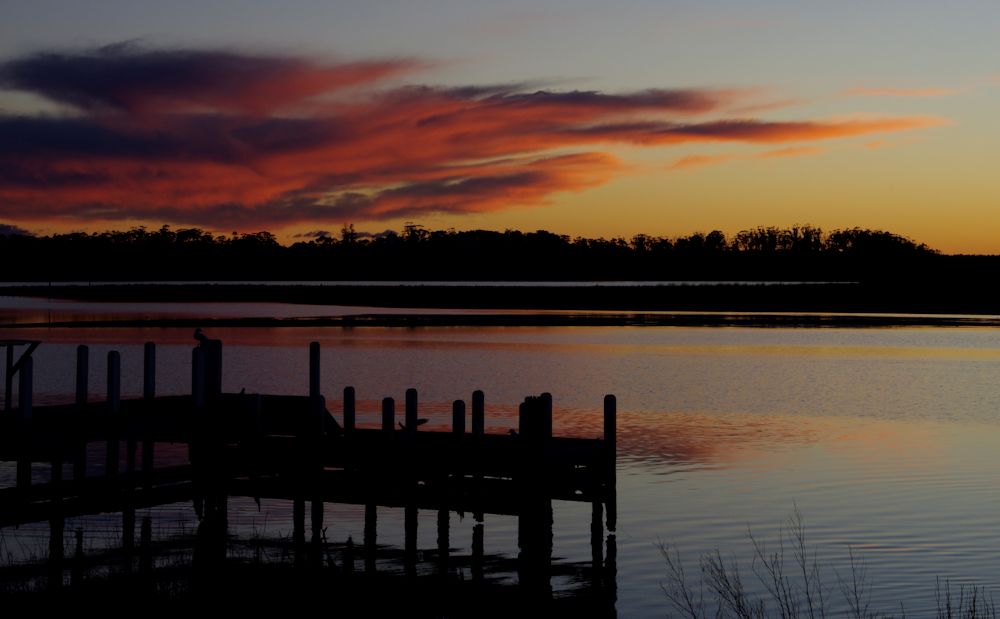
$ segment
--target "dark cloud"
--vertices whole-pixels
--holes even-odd
[[[0,223],[0,236],[10,236],[14,235],[29,236],[33,236],[32,233],[16,225],[6,224]]]
[[[297,224],[313,227],[412,216],[430,212],[466,213],[548,203],[554,193],[586,189],[611,180],[625,166],[600,148],[611,143],[650,145],[728,140],[755,143],[812,141],[940,125],[941,119],[925,117],[858,118],[851,120],[763,121],[720,117],[747,93],[713,89],[651,89],[620,93],[545,90],[530,84],[442,87],[425,86],[383,87],[385,78],[418,70],[426,64],[408,59],[343,62],[214,50],[152,50],[128,43],[80,52],[44,52],[0,63],[0,87],[29,91],[73,109],[64,116],[0,116],[0,217],[24,221],[48,219],[161,221],[221,229],[250,229]]]

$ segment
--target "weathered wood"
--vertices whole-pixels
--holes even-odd
[[[343,428],[345,432],[351,432],[355,429],[356,421],[356,396],[354,387],[349,386],[344,388],[343,407]]]
[[[109,421],[106,444],[106,460],[105,471],[107,476],[117,475],[119,471],[120,445],[119,441],[120,421],[120,354],[116,351],[109,351],[107,359],[107,396],[106,403]]]

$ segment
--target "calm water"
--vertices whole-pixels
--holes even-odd
[[[840,597],[835,569],[846,576],[849,546],[867,562],[876,607],[898,613],[900,600],[911,617],[933,610],[935,577],[997,589],[1000,575],[1000,330],[971,328],[807,329],[675,328],[336,328],[216,329],[210,335],[225,340],[224,389],[303,394],[307,391],[307,344],[314,340],[322,342],[323,386],[329,408],[339,414],[339,395],[346,384],[357,388],[361,420],[374,423],[378,402],[386,395],[402,400],[406,387],[416,387],[431,426],[450,424],[450,402],[480,388],[486,392],[488,431],[503,432],[517,424],[512,412],[523,396],[549,390],[555,399],[557,433],[593,437],[601,434],[600,407],[604,393],[616,393],[619,405],[618,615],[663,616],[671,610],[659,587],[667,578],[657,543],[673,544],[695,575],[699,556],[715,549],[748,565],[753,552],[746,531],[775,544],[778,529],[797,507],[804,518],[808,540],[829,571],[824,575],[835,599]],[[142,342],[158,342],[159,394],[182,393],[189,389],[191,334],[189,329],[37,329],[0,331],[0,336],[44,340],[35,354],[37,404],[70,399],[75,345],[90,344],[92,390],[103,384],[105,352],[122,351],[123,395],[139,395]],[[588,504],[555,503],[554,556],[566,563],[590,561]],[[232,518],[237,532],[290,529],[288,506],[234,502]],[[517,556],[515,518],[486,517],[487,552]],[[362,539],[363,519],[355,507],[330,505],[328,537]],[[380,516],[380,543],[402,545],[402,515],[386,509]],[[451,539],[456,554],[469,553],[473,522],[453,514]],[[434,513],[421,513],[419,548],[435,549]],[[187,509],[180,506],[152,511],[161,521],[195,523]],[[8,548],[45,532],[45,526],[4,532]],[[214,314],[248,308],[213,306],[194,310]],[[0,469],[0,485],[12,484],[11,471]]]

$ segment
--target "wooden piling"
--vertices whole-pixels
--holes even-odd
[[[131,572],[135,548],[135,523],[136,515],[135,508],[130,505],[125,507],[122,511],[122,532],[123,566],[126,572]]]
[[[200,347],[204,349],[204,383],[205,393],[208,398],[213,398],[219,395],[222,391],[222,368],[223,348],[222,341],[217,339],[209,339],[202,342]]]
[[[318,542],[322,539],[325,504],[322,497],[321,478],[323,467],[324,428],[325,400],[319,393],[311,398],[312,406],[312,436],[306,438],[309,444],[306,476],[305,480],[309,493],[313,494],[311,508],[311,526],[313,542]],[[317,358],[318,363],[318,344],[316,344]]]
[[[395,406],[393,398],[387,397],[382,399],[382,423],[381,428],[383,432],[393,432],[395,424]]]
[[[119,471],[120,446],[119,433],[121,428],[119,416],[120,412],[120,354],[116,351],[109,351],[107,359],[107,408],[109,415],[109,424],[107,435],[106,465],[105,470],[107,476],[116,476]]]
[[[450,548],[450,530],[450,514],[448,509],[439,509],[437,516],[437,536],[438,562],[439,570],[442,575],[447,575],[448,569],[448,563]]]
[[[345,432],[353,432],[356,424],[356,396],[354,387],[349,386],[344,388],[343,407],[343,428]]]
[[[152,578],[153,557],[152,548],[152,542],[151,519],[148,515],[142,518],[140,538],[139,567],[139,571],[147,582]]]
[[[317,397],[320,393],[320,382],[321,378],[320,365],[320,346],[319,342],[314,341],[309,344],[309,393],[310,397]]]
[[[55,590],[61,588],[63,584],[64,542],[64,534],[65,520],[62,514],[57,511],[50,520],[49,524],[50,530],[48,568],[48,586],[50,590]]]
[[[155,445],[151,431],[151,421],[147,410],[144,417],[140,422],[141,431],[143,436],[142,449],[142,463],[141,467],[144,478],[144,486],[149,490],[154,463],[154,453]],[[146,342],[144,346],[143,383],[143,399],[147,404],[151,404],[155,397],[156,371],[156,353],[155,342]]]
[[[17,464],[16,479],[16,487],[25,491],[31,486],[31,450],[33,441],[32,422],[33,359],[29,356],[23,359],[23,363],[19,371],[18,410],[18,425],[24,437],[19,446],[20,453]]]
[[[465,402],[462,400],[456,400],[453,402],[452,421],[452,430],[454,434],[461,435],[465,434],[466,411]]]
[[[472,422],[471,424],[472,434],[476,436],[482,436],[485,431],[485,419],[484,392],[480,390],[475,390],[472,395]]]
[[[405,428],[408,433],[412,433],[417,431],[418,423],[418,394],[416,388],[408,388],[405,393]]]
[[[484,569],[484,525],[480,520],[473,528],[472,556],[471,567],[473,580],[477,582],[482,581]]]
[[[614,532],[616,528],[617,511],[616,506],[616,459],[617,455],[616,440],[617,433],[616,429],[617,405],[615,396],[610,394],[604,397],[604,430],[605,452],[605,471],[607,487],[606,501],[607,505],[607,527],[610,532]]]
[[[364,527],[365,572],[371,574],[375,573],[376,567],[377,529],[377,506],[373,503],[368,503],[365,506]]]
[[[13,383],[14,349],[13,345],[6,345],[6,352],[5,375],[5,398],[4,411],[10,411],[13,401]]]
[[[537,413],[539,417],[538,424],[539,438],[542,440],[547,440],[552,438],[553,419],[553,402],[551,393],[545,392],[539,396],[538,409]]]
[[[594,578],[594,584],[599,586],[601,581],[601,572],[603,568],[603,551],[604,537],[603,514],[603,504],[600,500],[592,502],[591,537],[592,567]]]
[[[417,547],[418,517],[418,511],[416,506],[412,504],[407,504],[404,509],[404,570],[407,577],[411,579],[416,577]]]
[[[305,541],[305,501],[301,498],[295,498],[293,501],[293,542],[298,547],[304,546]]]
[[[82,585],[83,581],[85,556],[84,558],[83,530],[78,528],[75,532],[75,550],[72,562],[71,571],[71,586],[76,587]]]
[[[200,409],[204,408],[205,402],[205,352],[203,348],[199,346],[192,349],[192,385],[191,389],[193,402],[196,409]]]
[[[472,403],[471,426],[472,434],[475,439],[480,439],[484,436],[485,430],[485,399],[483,390],[475,390],[472,395]],[[473,477],[475,490],[478,497],[482,491],[481,485],[482,479],[482,474],[478,472],[481,467],[481,463],[477,461],[475,465],[476,472]],[[476,521],[481,523],[483,520],[483,514],[482,510],[478,509],[474,511],[474,517]]]
[[[78,414],[82,416],[83,410],[88,401],[89,379],[89,348],[85,345],[77,346],[76,367],[75,403],[79,408]],[[86,430],[81,423],[78,424],[79,429],[77,433],[78,437],[75,447],[73,477],[74,481],[86,478],[87,447]]]

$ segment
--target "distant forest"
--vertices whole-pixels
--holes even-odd
[[[199,229],[162,227],[153,231],[140,226],[126,231],[58,234],[42,237],[13,233],[0,235],[3,281],[336,280],[705,280],[736,281],[841,281],[912,280],[985,272],[1000,265],[994,256],[947,256],[907,238],[885,231],[854,228],[825,232],[811,225],[788,228],[760,227],[742,231],[730,237],[718,231],[671,238],[637,235],[631,238],[574,238],[549,232],[428,230],[418,225],[407,225],[402,231],[371,235],[358,233],[348,224],[336,235],[325,235],[284,246],[269,232],[217,235]]]

